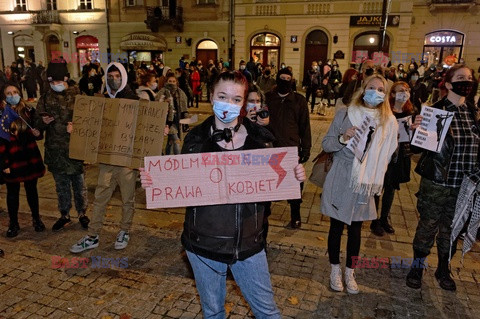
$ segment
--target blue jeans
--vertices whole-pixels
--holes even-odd
[[[166,145],[165,155],[170,155],[172,152],[172,148],[173,150],[173,154],[176,155],[181,153],[180,142],[180,138],[179,140],[178,134],[168,134],[167,147]]]
[[[263,249],[261,252],[242,261],[238,261],[231,265],[202,257],[188,251],[186,252],[194,273],[197,288],[200,298],[204,318],[222,319],[226,318],[225,308],[226,288],[226,277],[227,267],[231,267],[230,268],[237,284],[257,319],[270,318],[281,318],[280,313],[275,303],[273,294],[265,251]]]

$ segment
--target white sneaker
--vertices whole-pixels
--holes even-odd
[[[129,238],[129,233],[122,230],[118,233],[117,238],[115,244],[115,249],[120,250],[126,248],[128,244]]]
[[[359,293],[359,289],[355,279],[354,273],[354,269],[346,267],[345,272],[345,285],[346,283],[348,293],[353,294],[357,294]]]
[[[339,264],[331,264],[330,284],[331,289],[339,292],[343,291],[342,274],[341,269]]]
[[[99,236],[91,237],[87,235],[81,239],[75,244],[71,246],[70,251],[73,253],[78,253],[91,249],[98,247],[99,243]]]

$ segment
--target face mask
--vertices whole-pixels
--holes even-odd
[[[281,69],[284,69],[286,66],[285,65],[281,65]]]
[[[53,85],[55,84],[50,84],[51,87],[54,91],[59,93],[65,90],[65,87],[63,83],[59,83],[61,84]]]
[[[243,70],[247,67],[245,65],[241,65],[240,68],[240,70]]]
[[[247,111],[248,112],[253,109],[254,110],[259,110],[261,107],[261,103],[247,103],[246,109]]]
[[[314,68],[312,69],[317,70],[318,68],[318,66],[316,65],[312,67]]]
[[[158,86],[158,83],[154,82],[156,83],[154,83],[150,86],[148,87],[152,90],[156,90]]]
[[[328,64],[330,67],[331,63],[332,62],[327,62],[327,66]]]
[[[110,89],[114,90],[118,90],[120,88],[121,84],[121,79],[116,80],[114,79],[107,79],[107,83],[110,88]]]
[[[176,90],[177,86],[176,84],[172,84],[168,83],[164,86],[169,90],[172,91]]]
[[[403,67],[399,67],[399,70],[403,70]]]
[[[373,75],[374,71],[373,68],[368,68],[367,70],[366,68],[365,74],[366,76],[370,76]]]
[[[452,88],[451,92],[452,91],[456,94],[460,96],[465,97],[469,95],[472,91],[473,90],[474,82],[472,81],[458,81],[456,82],[451,82]]]
[[[332,69],[335,71],[338,69],[336,66]]]
[[[365,93],[363,99],[368,105],[372,107],[376,107],[381,103],[383,102],[385,97],[385,93],[375,90],[371,89],[372,90],[365,90]]]
[[[214,100],[213,110],[215,115],[221,122],[225,123],[229,123],[235,120],[240,114],[241,107],[237,105],[219,101]]]
[[[95,72],[91,72],[89,75],[91,76],[89,77],[92,77],[96,75],[96,73]]]
[[[21,97],[17,94],[18,95],[8,96],[6,98],[6,102],[11,105],[17,105],[20,101]]]
[[[277,89],[280,94],[286,94],[290,92],[291,88],[291,81],[282,79],[278,79],[277,82]]]
[[[404,103],[410,98],[410,93],[406,92],[397,92],[395,96],[395,100],[399,102]]]
[[[411,76],[411,80],[413,81],[417,81],[419,77],[417,76]]]
[[[265,75],[269,76],[271,73],[270,69],[269,71],[268,69],[266,72],[265,70]]]

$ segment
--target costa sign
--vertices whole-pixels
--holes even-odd
[[[456,41],[456,40],[455,36],[431,36],[430,38],[430,42],[435,43],[455,43]]]
[[[453,31],[436,31],[438,32],[433,32],[425,35],[425,45],[457,45],[459,46],[463,44],[463,34]]]

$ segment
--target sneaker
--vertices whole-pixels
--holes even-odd
[[[344,291],[343,290],[342,275],[340,265],[338,264],[331,264],[330,284],[331,289],[338,292]]]
[[[70,223],[71,221],[71,219],[69,218],[62,217],[57,220],[57,221],[52,227],[52,231],[58,231],[64,228],[64,226]]]
[[[354,273],[354,269],[347,267],[346,266],[345,273],[345,285],[346,283],[348,293],[353,294],[357,294],[359,293],[359,289],[355,279]]]
[[[82,215],[79,217],[79,221],[82,227],[82,228],[87,229],[88,229],[88,227],[90,220],[86,215]]]
[[[99,243],[99,236],[92,237],[88,235],[86,235],[70,248],[71,253],[78,253],[91,249],[98,247]]]
[[[118,233],[117,238],[115,244],[115,249],[120,250],[126,248],[128,244],[129,238],[129,233],[122,230]]]
[[[35,231],[38,232],[43,232],[45,230],[45,226],[43,222],[42,222],[40,218],[33,220],[33,226]]]

